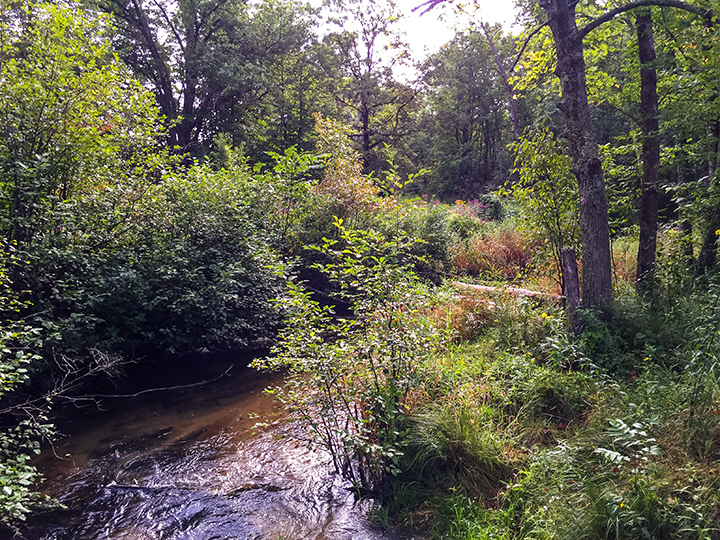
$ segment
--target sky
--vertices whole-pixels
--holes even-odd
[[[457,14],[451,5],[442,4],[421,16],[423,9],[412,12],[413,8],[420,5],[425,0],[394,0],[402,16],[397,27],[401,31],[405,33],[405,41],[410,47],[412,61],[422,61],[429,55],[434,53],[454,37],[456,30],[464,30],[472,23],[476,25],[481,21],[492,24],[501,23],[506,31],[512,31],[516,11],[513,0],[468,0],[469,7],[465,13]],[[417,75],[415,68],[408,64],[394,66],[394,75],[399,80],[412,81]],[[323,0],[308,0],[311,4],[319,7],[323,4]],[[351,22],[345,28],[350,30]],[[370,3],[375,0],[363,0]],[[325,28],[338,29],[331,26]],[[474,5],[479,6],[476,11]]]
[[[412,49],[413,56],[419,59],[425,57],[425,50],[431,55],[454,36],[453,24],[458,24],[460,28],[465,28],[471,15],[455,16],[450,6],[445,7],[439,6],[424,15],[420,15],[422,9],[413,13],[412,9],[422,3],[423,0],[396,0],[399,8],[404,16],[402,26],[407,36],[407,41]],[[493,24],[498,22],[502,24],[506,31],[510,31],[515,19],[515,9],[513,0],[478,0],[479,11],[471,16],[476,23],[481,20]]]

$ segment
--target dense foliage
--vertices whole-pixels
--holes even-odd
[[[273,348],[257,367],[286,370],[285,386],[273,390],[312,435],[310,442],[330,452],[337,471],[362,494],[376,497],[376,521],[418,527],[432,538],[709,538],[717,534],[720,423],[718,412],[718,239],[720,235],[720,109],[717,1],[638,7],[617,2],[518,1],[525,27],[518,37],[485,24],[458,33],[444,48],[416,65],[417,81],[400,80],[396,69],[411,64],[394,2],[331,1],[321,10],[290,0],[169,2],[115,0],[45,3],[27,0],[0,6],[0,427],[0,524],[13,527],[42,500],[30,458],[52,434],[52,408],[122,376],[124,363],[193,352]],[[561,261],[565,247],[579,254],[583,307],[572,314],[558,301],[566,286]],[[658,96],[656,113],[648,106],[648,93]]]

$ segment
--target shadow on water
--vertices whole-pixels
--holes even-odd
[[[274,399],[262,393],[264,387],[279,382],[278,376],[263,375],[237,364],[228,375],[201,386],[145,394],[137,397],[105,401],[106,412],[77,411],[59,426],[68,437],[57,442],[54,449],[46,449],[35,463],[47,479],[43,489],[68,508],[32,514],[22,532],[26,540],[197,540],[264,539],[368,540],[397,539],[401,536],[374,528],[365,518],[370,501],[356,501],[347,484],[331,472],[329,460],[322,452],[309,451],[292,430],[298,429],[283,423],[284,411]],[[210,371],[221,372],[230,361],[214,359]],[[258,422],[269,423],[271,427],[256,429]],[[195,378],[203,378],[195,366]]]

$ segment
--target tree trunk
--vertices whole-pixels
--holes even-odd
[[[720,122],[716,121],[708,125],[707,129],[708,135],[708,178],[706,184],[708,188],[716,172],[720,149]]]
[[[701,276],[714,270],[717,262],[717,253],[718,237],[715,231],[720,230],[720,201],[717,202],[710,214],[707,228],[703,238],[703,242],[695,266],[694,278],[698,278]]]
[[[139,0],[132,0],[126,9],[121,2],[114,2],[120,11],[126,13],[128,21],[132,29],[139,33],[139,39],[146,47],[152,59],[154,71],[148,78],[156,85],[155,92],[161,110],[168,120],[174,120],[178,114],[177,102],[174,96],[170,71],[162,56],[161,52],[156,42],[155,35],[150,25],[145,9]],[[178,144],[177,134],[171,127],[170,134],[170,147]]]
[[[579,281],[577,263],[575,250],[571,248],[563,248],[561,251],[563,282],[563,294],[567,302],[566,306],[569,312],[571,319],[571,328],[574,334],[580,334],[582,330],[582,322],[579,315],[578,310],[580,303]]]
[[[611,263],[607,203],[601,162],[599,158],[598,146],[592,128],[587,93],[582,39],[575,21],[574,4],[568,5],[568,0],[540,0],[540,6],[546,11],[557,50],[557,73],[561,81],[563,101],[559,106],[565,116],[574,174],[578,180],[581,234],[583,253],[582,303],[586,307],[603,309],[612,299]]]
[[[679,228],[681,235],[682,250],[681,255],[684,262],[685,268],[690,269],[694,268],[695,262],[694,256],[693,233],[693,229],[692,222],[684,216],[684,212],[680,212],[679,219],[680,223]]]
[[[652,288],[656,254],[658,221],[660,166],[659,120],[657,86],[657,73],[653,63],[656,58],[655,54],[651,12],[649,8],[641,10],[636,17],[636,23],[641,71],[641,100],[640,107],[643,142],[642,150],[643,172],[639,205],[640,237],[637,257],[636,290],[638,294],[647,294]]]

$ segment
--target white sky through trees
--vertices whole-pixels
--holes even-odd
[[[455,28],[462,29],[468,27],[468,22],[472,21],[476,24],[481,21],[492,23],[501,23],[506,31],[510,31],[515,19],[516,11],[513,0],[478,0],[478,10],[473,6],[473,2],[469,1],[465,14],[456,15],[451,5],[440,6],[421,16],[422,9],[413,13],[412,9],[422,3],[423,0],[396,0],[404,18],[401,22],[402,29],[406,32],[408,41],[415,59],[421,59],[425,57],[425,48],[430,53],[434,53],[454,36]]]
[[[412,62],[421,62],[429,55],[438,51],[440,47],[452,39],[456,31],[467,29],[471,24],[476,26],[481,21],[492,24],[501,23],[506,33],[511,31],[517,15],[514,0],[469,0],[461,13],[457,8],[458,2],[442,4],[421,16],[423,9],[412,12],[413,8],[419,6],[424,0],[394,0],[402,16],[396,28],[405,34],[405,42],[409,45]],[[397,79],[411,81],[416,77],[417,73],[411,65],[395,65],[394,71]],[[327,31],[337,31],[338,27],[330,24],[319,30],[321,35]],[[308,0],[312,5],[321,6],[324,0]],[[347,20],[345,29],[352,30],[352,22]],[[370,5],[374,0],[365,0]]]

